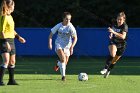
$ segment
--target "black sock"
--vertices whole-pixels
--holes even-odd
[[[107,69],[109,67],[111,60],[112,62],[113,57],[111,56],[109,56],[106,61],[105,67],[103,68]]]
[[[110,64],[108,68],[108,72],[109,71],[114,68],[115,64]]]
[[[14,80],[14,68],[8,67],[9,75],[9,80]]]
[[[0,69],[0,82],[3,82],[3,78],[5,73],[5,68],[1,66]]]

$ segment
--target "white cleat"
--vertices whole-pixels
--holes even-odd
[[[107,71],[104,75],[104,78],[107,78],[109,76],[110,72],[111,71]]]
[[[104,69],[99,72],[102,74],[102,75],[106,73],[107,71],[107,69]]]

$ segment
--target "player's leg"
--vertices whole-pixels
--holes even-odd
[[[105,74],[107,70],[107,69],[109,66],[111,62],[115,56],[116,54],[117,48],[115,44],[111,44],[113,45],[109,45],[109,50],[110,54],[107,59],[106,62],[104,69],[100,71],[101,74]]]
[[[118,56],[116,55],[113,59],[107,70],[107,71],[104,76],[104,78],[107,78],[109,76],[110,72],[114,67],[116,63],[120,58],[122,56]]]
[[[62,81],[64,77],[65,78],[66,73],[65,75],[66,67],[66,62],[65,64],[66,60],[66,57],[64,51],[62,49],[58,49],[57,52],[57,54],[60,60],[60,62],[59,66],[62,77]]]
[[[14,72],[15,68],[15,61],[16,63],[15,59],[16,55],[14,54],[13,53],[10,57],[10,59],[8,67],[9,76],[9,80],[7,84],[8,85],[18,85],[15,80],[14,78],[14,74],[15,70]]]
[[[69,60],[70,52],[71,51],[67,48],[65,48],[64,51],[66,58],[65,64],[67,65]]]
[[[60,61],[58,60],[57,59],[56,64],[54,67],[54,71],[58,71],[59,69]]]
[[[65,48],[66,49],[63,49],[66,59],[65,64],[65,74],[66,72],[66,67],[68,63],[69,59],[70,53],[69,49]],[[65,81],[66,79],[66,77],[62,77],[62,80]]]
[[[119,60],[121,56],[117,56],[117,54],[113,59],[109,67],[108,68],[109,71],[114,68],[114,66],[118,60]]]
[[[60,66],[61,66],[61,61],[59,60],[56,61],[56,65],[54,66],[54,71],[58,71]],[[63,49],[61,47],[60,44],[55,44],[55,51],[57,53],[57,55],[59,54],[57,52],[59,51],[57,51],[58,49]],[[58,56],[59,57],[59,56]],[[60,59],[60,58],[59,59]]]
[[[0,85],[4,85],[3,81],[4,73],[5,75],[5,70],[7,67],[9,63],[9,55],[10,57],[9,53],[3,53],[1,54],[3,62],[1,66],[0,67]]]
[[[67,65],[69,60],[69,56],[66,56],[66,60],[65,64]]]
[[[110,75],[110,72],[114,67],[116,63],[121,57],[124,51],[125,51],[125,47],[120,47],[122,48],[117,48],[116,56],[115,56],[111,62],[111,63],[108,68],[106,74],[104,76],[105,78],[108,77],[109,73]]]

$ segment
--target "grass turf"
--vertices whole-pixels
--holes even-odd
[[[102,68],[104,64],[105,58],[97,58],[93,57],[81,58],[72,58],[69,63],[67,67],[67,78],[66,82],[62,82],[61,79],[59,72],[55,72],[53,71],[53,67],[57,58],[53,57],[18,57],[17,60],[16,68],[15,77],[17,81],[20,85],[18,86],[7,86],[9,85],[4,86],[0,86],[0,93],[40,93],[69,93],[95,93],[93,92],[102,93],[139,93],[140,91],[139,89],[140,85],[140,71],[139,73],[140,65],[140,58],[122,58],[117,64],[115,68],[111,72],[111,76],[110,74],[109,78],[104,79],[102,75],[99,73]],[[85,72],[89,75],[89,80],[85,82],[78,81],[77,77],[80,72]],[[6,75],[4,77],[5,84],[8,80],[8,74],[6,71]]]

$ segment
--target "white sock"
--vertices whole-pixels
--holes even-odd
[[[61,66],[61,62],[59,60],[57,63],[57,66],[61,67],[59,66]]]
[[[56,64],[59,66],[61,75],[62,75],[62,63],[60,61]]]
[[[65,76],[66,72],[66,64],[64,63],[62,63],[62,76]]]
[[[62,76],[65,76],[66,68],[66,64],[64,63],[59,63],[61,64],[60,67],[60,72]]]

